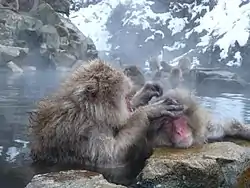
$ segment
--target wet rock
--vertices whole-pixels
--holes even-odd
[[[250,171],[250,149],[244,146],[238,145],[232,142],[218,142],[216,143],[207,144],[200,148],[182,149],[174,149],[162,148],[156,149],[153,155],[148,161],[146,166],[138,177],[139,183],[134,187],[146,187],[183,188],[213,188],[248,187],[250,182],[250,178],[248,175]],[[124,188],[122,186],[109,183],[104,179],[102,175],[96,173],[82,170],[66,171],[48,173],[34,176],[31,182],[25,188],[54,188],[58,187],[77,188],[101,187],[110,188]]]
[[[26,187],[27,188],[93,188],[97,187],[108,188],[126,188],[123,186],[117,185],[109,183],[104,179],[102,175],[82,170],[83,171],[68,171],[55,173],[51,173],[40,175],[36,175],[32,180]]]
[[[60,38],[56,28],[54,26],[50,25],[43,25],[39,31],[40,33],[41,38],[42,38],[41,42],[46,44],[47,48],[52,49],[59,49],[60,43]]]
[[[204,79],[213,77],[214,78],[231,79],[236,79],[237,77],[238,76],[234,73],[224,70],[220,70],[206,69],[196,69],[196,78],[198,82],[202,82]]]
[[[13,71],[11,72],[19,73],[23,73],[23,70],[13,62],[11,61],[7,63],[7,67]]]
[[[142,185],[151,185],[151,187],[156,186],[168,188],[176,187],[197,188],[213,188],[246,187],[250,182],[250,178],[249,176],[243,181],[250,169],[250,157],[249,149],[230,142],[219,142],[205,145],[201,148],[182,150],[170,150],[160,149],[156,150],[153,156],[149,159],[146,167],[145,167],[141,176]]]
[[[51,5],[56,12],[58,12],[66,14],[68,17],[69,13],[70,5],[70,1],[68,0],[45,0],[45,2]]]
[[[191,73],[195,78],[196,79],[195,81],[197,85],[197,89],[200,90],[208,91],[208,89],[214,91],[216,88],[216,91],[225,92],[235,92],[235,91],[239,92],[249,88],[247,87],[249,87],[247,82],[241,78],[236,74],[226,70],[216,69],[195,69],[197,70],[192,70]]]
[[[73,24],[72,23],[69,18],[66,18],[62,16],[60,16],[60,18],[64,26],[68,30],[69,34],[68,41],[67,39],[68,45],[64,49],[71,53],[73,55],[77,57],[77,59],[85,60],[97,58],[98,56],[98,52],[92,40],[88,37],[87,37]]]
[[[73,55],[67,53],[67,52],[61,50],[57,52],[53,55],[53,59],[55,62],[57,67],[71,67],[76,61],[76,57]]]
[[[3,65],[10,61],[15,61],[19,60],[24,57],[28,54],[29,50],[28,48],[24,48],[8,46],[0,45],[0,65]]]
[[[33,11],[29,14],[32,14],[30,15],[42,21],[44,25],[45,24],[48,24],[53,25],[61,23],[61,21],[59,17],[59,16],[50,5],[46,3],[43,3],[39,5],[35,11]]]
[[[249,88],[249,84],[247,83],[243,80],[239,79],[221,78],[211,77],[213,78],[207,78],[202,81],[198,86],[197,88],[198,90],[202,90],[209,89],[214,91],[216,89],[217,92],[227,92],[232,93],[237,92],[241,92]]]
[[[70,20],[66,18],[62,15],[57,13],[53,8],[57,6],[64,6],[63,2],[68,0],[60,1],[50,1],[48,0],[46,4],[40,0],[37,8],[27,12],[22,12],[18,13],[8,9],[0,9],[0,65],[7,65],[7,62],[11,61],[21,68],[27,66],[35,66],[36,69],[54,69],[58,66],[67,67],[71,67],[76,60],[84,60],[84,61],[98,57],[98,53],[95,46],[90,38],[84,36],[78,28],[72,24]],[[61,1],[62,5],[58,5]]]

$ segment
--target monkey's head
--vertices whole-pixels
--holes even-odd
[[[185,58],[180,59],[178,65],[182,71],[190,70],[191,66],[191,60],[187,57],[183,57]]]
[[[180,83],[184,81],[182,73],[182,70],[180,68],[176,67],[174,68],[172,68],[170,75],[169,80],[171,84],[172,88],[174,88],[178,87]]]
[[[177,148],[187,148],[193,145],[194,144],[200,144],[204,143],[206,127],[204,118],[206,117],[205,111],[203,112],[201,107],[197,104],[196,100],[187,90],[181,89],[175,89],[168,92],[167,96],[174,99],[178,101],[179,103],[184,105],[184,115],[172,121],[168,122],[166,126],[164,126],[165,130],[172,145]]]
[[[173,77],[180,79],[182,78],[182,70],[179,68],[176,67],[171,69],[171,73],[170,76]]]
[[[96,112],[105,114],[109,112],[111,113],[116,111],[120,113],[122,108],[126,105],[126,96],[130,91],[132,87],[132,83],[130,79],[121,71],[115,69],[101,60],[96,59],[80,66],[72,73],[71,77],[67,79],[63,86],[63,90],[67,90],[67,96],[70,93],[71,98],[76,102],[83,108],[88,108],[88,111],[93,110],[93,113]]]
[[[162,66],[163,70],[167,72],[171,72],[172,66],[170,65],[165,61],[160,61],[160,65]]]

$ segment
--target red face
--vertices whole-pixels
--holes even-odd
[[[174,146],[175,147],[182,148],[186,148],[191,146],[193,142],[192,131],[188,124],[187,118],[184,116],[172,121],[171,125],[167,124],[165,128],[168,130],[166,130],[169,134],[169,136],[171,141]]]

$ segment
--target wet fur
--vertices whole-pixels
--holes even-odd
[[[146,131],[149,124],[146,113],[139,109],[130,116],[124,101],[126,92],[131,88],[129,79],[121,72],[117,71],[99,60],[95,60],[86,65],[81,66],[62,84],[61,89],[52,96],[39,101],[37,111],[31,114],[30,119],[31,149],[32,158],[36,161],[46,161],[56,163],[76,163],[104,167],[124,164],[126,156],[122,156],[129,152],[130,148],[136,144],[138,139],[145,137]]]

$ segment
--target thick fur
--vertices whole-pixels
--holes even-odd
[[[97,168],[110,168],[122,166],[133,161],[143,161],[151,154],[152,148],[148,140],[148,133],[153,119],[169,115],[170,110],[181,110],[182,107],[177,108],[164,102],[155,104],[151,104],[138,108],[131,114],[128,110],[125,99],[127,95],[132,87],[131,82],[122,72],[114,69],[102,61],[97,59],[82,65],[75,70],[69,78],[67,78],[58,91],[51,96],[40,101],[37,106],[37,110],[30,115],[31,155],[34,161],[41,161],[62,164],[80,164]]]

